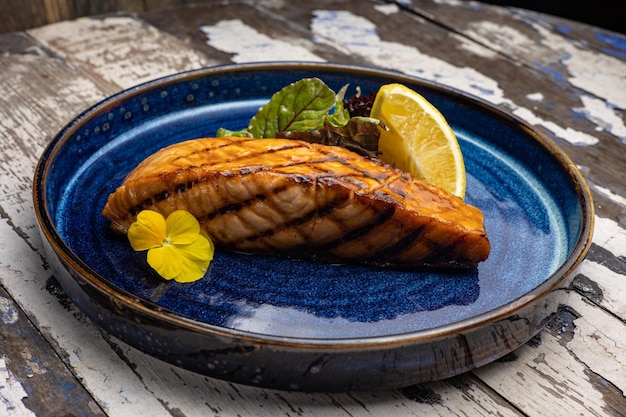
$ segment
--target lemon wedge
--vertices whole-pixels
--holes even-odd
[[[381,120],[387,129],[380,132],[378,149],[382,160],[427,182],[464,199],[466,186],[466,173],[462,154],[455,134],[440,111],[422,96],[413,90],[401,84],[385,84],[379,89],[373,104],[370,116]]]

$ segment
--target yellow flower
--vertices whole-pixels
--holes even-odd
[[[137,251],[148,250],[147,257],[148,264],[165,279],[181,282],[190,282],[198,280],[204,276],[214,255],[214,246],[211,240],[201,233],[199,224],[196,218],[187,211],[179,210],[170,214],[166,220],[161,214],[150,210],[143,210],[138,214],[137,219],[128,229],[128,238],[133,249]]]

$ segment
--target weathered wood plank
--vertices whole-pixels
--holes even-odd
[[[131,12],[143,11],[145,8],[143,0],[100,0],[96,2],[87,0],[75,0],[71,1],[57,0],[41,0],[46,14],[47,23],[51,23],[66,20],[74,19],[83,16],[97,15],[107,13],[120,11]]]
[[[79,77],[56,59],[40,55],[46,53],[34,46],[31,53],[0,57],[0,92],[0,129],[3,133],[4,140],[0,157],[0,192],[4,198],[1,202],[2,215],[10,220],[16,232],[33,247],[38,246],[39,236],[35,226],[34,215],[32,208],[31,189],[32,178],[35,166],[46,144],[63,125],[70,121],[72,116],[107,95],[87,79]]]
[[[40,0],[26,2],[19,0],[6,0],[0,3],[0,16],[3,16],[0,20],[0,33],[5,32],[19,31],[28,28],[42,25],[47,23],[45,13]]]
[[[233,2],[226,8],[219,4],[209,2],[190,5],[189,7],[177,8],[177,14],[172,14],[166,9],[157,9],[139,14],[139,17],[164,32],[170,33],[183,41],[190,47],[203,53],[209,57],[224,63],[237,62],[298,60],[340,62],[358,64],[365,64],[366,60],[352,56],[323,43],[315,42],[308,28],[293,22],[286,21],[277,16],[273,9],[260,7],[249,2]],[[265,2],[270,6],[279,2]],[[241,55],[240,50],[246,52]]]
[[[104,413],[90,395],[54,352],[38,330],[6,292],[0,286],[0,370],[0,415],[23,416],[33,416],[37,415],[56,416],[78,415],[87,413],[94,416],[104,416]],[[19,398],[11,397],[11,393],[18,392],[17,386],[21,387],[22,394]]]
[[[533,68],[545,82],[539,83],[527,77],[517,81],[525,98],[518,97],[508,106],[509,110],[531,123],[547,131],[584,171],[597,200],[596,206],[601,216],[615,219],[624,214],[624,201],[616,202],[612,195],[626,195],[626,183],[623,179],[623,168],[626,164],[626,154],[623,150],[626,140],[626,66],[623,59],[626,48],[626,38],[620,34],[596,31],[593,37],[587,26],[570,21],[520,10],[513,14],[472,2],[434,2],[423,0],[412,2],[409,7],[419,16],[437,16],[437,23],[461,34],[460,38],[482,45],[497,55],[510,59],[526,69]],[[478,57],[472,67],[488,73],[489,69],[488,61],[481,65]],[[508,88],[501,76],[502,89]],[[563,94],[562,89],[568,90],[568,94]]]
[[[102,338],[95,327],[63,298],[62,292],[41,291],[47,272],[39,266],[41,260],[21,259],[17,269],[32,277],[28,282],[21,282],[14,271],[3,279],[3,283],[31,318],[51,333],[46,334],[61,356],[67,357],[71,368],[86,384],[107,413],[118,416],[122,411],[145,413],[149,415],[159,414],[162,406],[171,412],[180,412],[184,415],[197,415],[209,408],[235,414],[247,409],[252,414],[259,414],[258,404],[262,404],[267,415],[290,415],[295,405],[303,401],[309,407],[307,413],[315,414],[320,409],[332,410],[337,407],[336,415],[369,415],[372,408],[384,411],[384,402],[405,398],[404,394],[396,392],[327,396],[288,393],[278,393],[233,385],[199,376],[164,364],[106,335]],[[18,151],[22,148],[35,149],[33,157],[39,153],[52,132],[56,131],[70,116],[89,102],[97,101],[105,92],[100,87],[108,83],[92,81],[111,79],[105,69],[108,63],[104,61],[96,75],[86,76],[82,69],[93,65],[88,60],[74,59],[72,68],[50,56],[26,55],[17,60],[14,55],[6,65],[6,85],[21,83],[21,74],[45,73],[52,78],[47,89],[35,82],[24,88],[16,89],[0,107],[5,109],[4,120],[22,120],[21,127],[7,129],[18,148],[6,157],[22,162],[27,158]],[[463,383],[463,390],[448,382],[435,384],[429,389],[441,397],[459,400],[470,391],[476,402],[470,415],[478,416],[502,410],[504,401],[490,390],[473,381]],[[16,196],[16,209],[8,212],[16,229],[33,230],[32,209],[25,209],[29,195],[26,189],[10,189],[6,194]],[[406,415],[419,415],[425,410],[438,410],[439,415],[452,415],[457,413],[452,404],[417,402],[414,390],[407,393],[413,400],[407,400],[402,413]],[[14,172],[2,172],[10,187],[16,187],[26,180],[14,177]],[[49,42],[45,45],[58,55],[66,48],[56,37],[57,42]],[[67,100],[67,96],[74,96],[75,105],[52,100]],[[32,172],[36,157],[26,164],[26,172]],[[31,236],[31,246],[39,251],[39,245],[35,237]],[[68,89],[73,86],[81,87],[82,96]],[[28,101],[36,89],[39,99],[35,102]],[[58,95],[58,89],[67,90],[68,94]],[[50,133],[38,136],[32,133],[42,131]],[[15,236],[14,231],[7,231],[6,236]],[[50,114],[50,108],[63,109]],[[19,211],[26,211],[26,215],[20,218]],[[22,68],[12,67],[17,61]],[[516,416],[516,412],[511,409],[509,415]],[[42,31],[32,31],[36,37]],[[396,408],[386,411],[395,414]],[[117,86],[109,86],[110,90],[115,90]],[[152,53],[149,49],[142,54]],[[10,254],[3,247],[3,253]],[[134,376],[141,375],[141,381]],[[118,58],[111,56],[112,62]]]
[[[596,217],[595,233],[593,239],[594,244],[587,257],[578,270],[579,276],[573,281],[573,287],[582,294],[588,297],[590,301],[600,306],[626,322],[626,288],[624,284],[626,277],[626,231],[612,220]]]
[[[268,415],[288,415],[291,405],[303,398],[312,398],[315,404],[315,397],[302,394],[281,394],[282,398],[269,397],[267,392],[244,387],[238,387],[218,381],[211,380],[194,374],[173,368],[141,353],[117,341],[111,340],[116,346],[118,352],[125,352],[124,361],[130,363],[135,371],[142,375],[144,381],[148,380],[153,383],[147,388],[170,407],[175,401],[171,398],[177,398],[175,410],[184,410],[185,415],[193,415],[206,407],[206,403],[210,402],[221,408],[228,408],[234,413],[243,408],[241,402],[232,403],[230,398],[242,396],[242,392],[247,394],[243,404],[247,403],[251,413],[257,413],[255,409],[257,402],[266,399],[264,406]],[[471,389],[475,398],[481,398],[483,405],[476,405],[475,415],[480,415],[484,412],[492,412],[501,407],[503,401],[488,390],[484,393],[480,386],[472,384]],[[73,42],[80,42],[73,37],[66,43],[62,43],[61,37],[57,37],[54,42],[47,41],[45,45],[56,54],[62,55],[64,50],[71,50]],[[464,395],[464,391],[446,383],[435,385],[446,391],[446,395],[459,398]],[[360,402],[356,402],[349,396],[344,396],[342,408],[355,408],[352,412],[357,415],[362,406]],[[419,415],[415,407],[426,407],[431,410],[432,404],[420,405],[414,401],[407,401],[406,415]],[[109,62],[103,62],[98,71],[99,78],[106,80],[112,79],[106,69]],[[88,380],[90,387],[95,390],[96,397],[109,395],[106,387],[100,387],[101,393],[93,386],[98,386],[94,381]],[[206,399],[203,393],[207,385],[220,394],[218,398]],[[73,59],[72,64],[82,68],[89,68],[93,65],[89,60]],[[325,396],[327,407],[339,401],[341,397]],[[142,50],[141,55],[130,58],[135,62],[151,52],[149,48]],[[30,32],[47,40],[48,32],[36,30]],[[81,343],[82,351],[88,351],[92,344]],[[186,385],[180,385],[180,374],[185,374]],[[189,386],[198,386],[199,388],[189,393]],[[77,373],[83,375],[79,361]],[[122,66],[115,56],[109,58]],[[145,375],[155,374],[154,378],[146,379]],[[362,401],[379,401],[375,398],[368,400],[366,396]],[[441,409],[445,411],[448,406],[440,404]],[[82,25],[84,21],[76,21],[75,25]],[[169,392],[174,388],[184,392]],[[114,382],[113,375],[106,376]],[[395,393],[390,395],[397,396],[402,394]],[[140,26],[132,25],[140,30]],[[511,415],[517,415],[513,410]],[[285,405],[285,398],[289,400]]]
[[[0,284],[31,321],[36,324],[61,361],[63,360],[80,381],[88,381],[89,391],[95,394],[99,406],[111,415],[121,415],[126,412],[160,416],[163,406],[148,393],[140,380],[124,361],[119,358],[106,339],[102,337],[98,328],[91,324],[73,305],[54,282],[46,268],[31,201],[31,182],[36,163],[44,147],[55,133],[78,113],[113,92],[104,90],[78,70],[54,56],[48,55],[42,47],[35,44],[24,49],[0,56],[0,123],[3,141],[0,157],[0,212],[3,220],[0,224]],[[5,363],[19,363],[19,357],[4,358]],[[88,415],[94,414],[90,407],[82,412]]]
[[[74,308],[51,282],[42,260],[30,201],[29,178],[43,146],[57,130],[83,108],[118,90],[158,75],[179,71],[205,61],[223,63],[234,57],[240,62],[250,60],[254,52],[226,38],[218,39],[212,33],[225,21],[242,28],[253,37],[245,42],[261,39],[289,60],[302,48],[322,59],[373,64],[416,73],[421,69],[427,76],[446,75],[448,81],[494,87],[497,104],[509,109],[523,107],[525,94],[515,77],[529,70],[500,75],[501,70],[514,70],[521,57],[495,58],[494,70],[477,73],[462,67],[483,53],[493,57],[493,51],[472,41],[456,39],[437,27],[387,5],[365,6],[360,2],[326,2],[315,11],[347,7],[350,26],[340,27],[337,35],[319,22],[327,14],[306,10],[301,13],[278,1],[261,8],[238,6],[243,15],[219,14],[218,9],[190,7],[184,18],[171,17],[178,40],[157,32],[144,23],[136,24],[131,17],[71,22],[75,26],[66,28],[67,37],[45,29],[29,31],[41,46],[22,35],[17,43],[0,38],[0,57],[0,129],[10,145],[0,153],[0,190],[5,200],[0,201],[0,212],[7,221],[0,222],[0,281],[10,297],[43,332],[43,336],[85,384],[101,407],[110,415],[141,413],[149,415],[358,415],[503,415],[518,416],[561,415],[558,400],[567,397],[572,405],[589,398],[585,410],[594,415],[616,416],[623,405],[624,331],[615,337],[607,329],[624,329],[624,299],[619,283],[624,273],[616,263],[619,256],[624,256],[624,234],[614,221],[600,218],[594,257],[578,269],[581,278],[571,296],[562,318],[572,311],[573,335],[556,327],[541,333],[541,338],[515,352],[516,362],[499,361],[472,374],[398,391],[328,395],[285,393],[239,386],[207,378],[164,364],[102,333]],[[146,14],[148,20],[165,30],[169,19],[163,14]],[[541,70],[529,77],[543,88],[554,88]],[[104,52],[119,42],[131,42],[130,50],[109,54]],[[585,294],[583,277],[592,276],[599,291]],[[407,29],[407,37],[384,37],[397,25]],[[442,47],[462,48],[449,58],[437,51]],[[165,68],[157,68],[154,54],[165,56]],[[351,42],[357,38],[374,44],[372,49]],[[101,38],[99,42],[88,39],[86,26]],[[175,57],[197,56],[188,60],[189,66],[179,64]],[[93,55],[84,52],[78,42],[89,42]],[[617,369],[602,364],[605,357],[612,357]],[[491,57],[476,65],[487,68]],[[613,207],[622,207],[619,199],[613,198]],[[133,36],[147,36],[149,40],[133,40]],[[356,28],[364,35],[360,38],[351,31]],[[155,51],[155,44],[164,45],[162,51]],[[413,67],[401,61],[408,56]],[[275,17],[279,9],[287,18]],[[70,36],[76,28],[81,36]],[[193,22],[185,29],[186,18]],[[526,395],[532,389],[538,396]]]
[[[463,10],[471,16],[470,21],[490,20],[504,22],[508,25],[513,23],[513,27],[531,26],[540,25],[550,32],[554,32],[575,42],[582,44],[586,47],[607,53],[607,47],[623,53],[626,34],[613,32],[602,28],[587,25],[582,22],[562,17],[557,13],[553,14],[542,13],[525,8],[491,5],[490,2],[472,1],[459,2],[447,1],[416,0],[406,5],[407,8],[425,16],[434,17],[438,23],[445,25],[453,32],[466,25],[461,13],[454,13],[448,17],[447,13],[451,6],[461,6]],[[519,26],[512,22],[518,20]],[[612,45],[606,41],[613,41]]]
[[[563,307],[560,314],[547,331],[541,333],[534,344],[528,344],[515,351],[507,362],[501,361],[493,363],[476,371],[477,376],[507,398],[510,402],[529,416],[561,416],[566,417],[574,415],[621,416],[626,408],[626,398],[623,393],[626,382],[626,364],[622,355],[626,347],[626,323],[589,304],[584,298],[572,294],[567,306]]]
[[[175,38],[159,32],[154,28],[128,16],[109,16],[100,18],[82,18],[72,21],[65,21],[30,30],[29,33],[45,46],[66,60],[70,64],[81,68],[92,78],[98,82],[104,82],[121,89],[129,88],[138,84],[171,74],[214,64],[215,62],[192,50],[187,49]]]

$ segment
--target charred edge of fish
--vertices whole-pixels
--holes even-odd
[[[153,198],[148,198],[146,199],[141,203],[135,206],[130,208],[128,211],[131,216],[135,216],[136,215],[140,212],[146,209],[149,207],[153,206]]]
[[[159,193],[154,196],[154,199],[158,202],[162,201],[168,198],[169,198],[170,194],[168,191],[164,191],[160,193]]]
[[[446,258],[446,253],[449,248],[455,246],[462,245],[468,236],[469,235],[462,235],[459,239],[455,239],[453,242],[446,246],[441,246],[433,245],[433,251],[436,246],[437,251],[431,258],[430,263],[437,265],[446,264],[460,266],[472,266],[476,264],[469,260],[464,258],[458,259],[453,262]]]
[[[416,229],[411,232],[394,244],[376,253],[374,257],[384,263],[388,262],[392,263],[392,259],[399,253],[401,253],[406,249],[412,246],[417,240],[424,239],[424,230],[427,224],[423,224]]]

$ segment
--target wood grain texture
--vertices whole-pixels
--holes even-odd
[[[137,12],[146,10],[146,2],[142,0],[101,0],[97,1],[81,0],[3,0],[0,4],[0,33],[16,31],[21,31],[64,20],[69,20],[84,16],[118,12]],[[172,0],[168,3],[182,3],[183,0],[178,1]]]
[[[178,40],[128,16],[108,16],[100,18],[82,18],[72,21],[66,21],[30,30],[30,34],[35,37],[46,47],[52,50],[70,64],[82,68],[96,83],[103,83],[123,89],[164,76],[216,63],[194,51],[186,49]]]
[[[95,15],[121,11],[128,12],[135,12],[145,10],[145,3],[141,0],[109,0],[89,1],[83,0],[75,1],[41,0],[46,14],[47,24],[64,20],[69,20],[84,16]]]
[[[56,416],[78,415],[87,410],[91,416],[106,416],[81,383],[60,360],[47,341],[19,307],[1,287],[0,289],[0,357],[3,363],[0,368],[6,368],[5,381],[0,375],[0,399],[7,393],[6,386],[11,378],[13,383],[23,388],[23,407],[15,410],[5,409],[6,415],[14,416],[19,413],[27,416],[32,412],[43,415]],[[2,414],[3,406],[8,403],[16,404],[15,400],[0,402],[0,414]],[[53,278],[49,278],[49,287],[59,287],[53,282]]]
[[[264,41],[268,43],[280,41],[284,45],[288,45],[288,50],[276,48],[264,48],[263,54],[253,56],[247,55],[243,58],[246,62],[274,60],[282,61],[306,58],[312,61],[340,62],[364,65],[367,61],[361,58],[339,51],[331,45],[315,41],[306,25],[302,25],[295,21],[285,19],[272,8],[241,1],[232,3],[226,8],[218,4],[207,3],[190,5],[186,7],[177,8],[177,14],[172,14],[166,9],[156,9],[140,14],[140,18],[161,30],[175,36],[192,48],[222,63],[237,62],[237,51],[233,49],[228,50],[215,47],[211,41],[210,28],[216,27],[214,38],[219,34],[225,35],[220,39],[233,41],[234,45],[253,53],[254,46],[246,46],[246,38],[240,31],[249,29],[251,36],[248,41],[256,40],[259,44]],[[297,54],[297,51],[307,50],[305,58]],[[264,2],[270,5],[284,3],[280,2]],[[222,27],[217,26],[221,22]]]
[[[303,401],[311,407],[330,407],[338,402],[345,411],[340,414],[369,415],[368,407],[383,409],[379,397],[405,398],[402,393],[379,394],[372,396],[362,394],[326,396],[321,400],[311,395],[288,393],[272,394],[272,392],[243,387],[212,380],[174,368],[108,337],[94,337],[94,327],[80,314],[77,323],[65,323],[64,337],[54,333],[46,336],[59,340],[59,355],[70,357],[73,370],[91,389],[95,398],[107,413],[117,416],[121,409],[157,415],[163,412],[159,403],[164,402],[166,409],[189,415],[197,415],[209,405],[223,410],[228,414],[247,410],[251,413],[258,413],[257,404],[262,402],[266,415],[289,415],[294,404]],[[93,75],[93,63],[86,59],[74,58],[69,66],[55,58],[48,56],[36,59],[26,55],[21,65],[29,66],[12,70],[16,77],[6,77],[7,85],[24,83],[21,74],[35,71],[51,74],[56,83],[45,88],[37,84],[32,85],[39,93],[40,101],[66,110],[51,115],[57,122],[46,119],[41,126],[28,126],[24,132],[11,132],[17,142],[32,140],[37,147],[35,154],[42,152],[41,146],[50,139],[32,134],[39,130],[54,132],[62,127],[58,120],[68,119],[71,114],[78,112],[84,105],[51,104],[47,101],[56,98],[55,89],[65,89],[62,82],[80,85],[86,102],[92,102],[115,90],[116,86],[103,82],[109,71],[103,70],[109,63],[106,59]],[[60,317],[67,315],[56,307],[49,311],[44,310],[58,304],[56,295],[44,293],[41,300],[26,296],[17,297],[31,316],[40,317],[41,325],[58,330],[58,325],[42,317]],[[22,97],[6,97],[13,103],[23,102],[23,106],[14,107],[4,120],[37,120],[47,113],[46,109],[26,99],[34,94],[30,89],[20,89],[14,93]],[[479,406],[473,415],[500,410],[502,401],[488,390],[472,383],[475,398],[482,398],[485,405]],[[41,34],[41,42],[56,56],[62,56],[79,38],[68,38],[69,44],[61,42],[56,36],[54,42],[50,42],[46,32],[35,30],[30,33],[36,38]],[[402,407],[404,415],[418,415],[424,410],[431,410],[434,405],[413,400]],[[20,220],[15,212],[10,215],[18,220],[17,227],[34,231],[34,220],[30,209],[28,216]],[[131,371],[143,375],[154,374],[153,378],[142,376],[144,387],[129,385],[127,373]],[[446,383],[437,385],[450,396],[461,398],[464,392]],[[128,59],[137,62],[150,57],[151,49],[136,50]],[[107,365],[104,357],[95,360],[109,344],[115,345],[115,356],[106,355]],[[117,56],[110,56],[111,63],[123,65]],[[123,397],[113,394],[120,387],[124,387]],[[25,181],[11,178],[9,183],[16,184]],[[77,351],[72,339],[81,340]],[[20,285],[12,281],[7,284],[15,289]],[[19,192],[6,192],[25,196],[26,190]],[[26,172],[33,172],[34,159]],[[72,22],[80,28],[84,21]],[[181,373],[186,382],[181,385]],[[25,159],[16,154],[10,157]],[[120,367],[129,369],[122,373]],[[147,394],[153,401],[145,400]],[[70,315],[77,313],[74,307]]]
[[[25,2],[18,0],[6,0],[0,3],[0,16],[3,16],[0,20],[0,33],[17,31],[26,29],[26,28],[39,26],[48,23],[40,0],[36,1]]]
[[[597,189],[596,184],[601,183],[613,194],[624,195],[626,191],[624,176],[626,156],[622,149],[626,143],[626,65],[622,59],[626,43],[625,36],[597,29],[594,36],[585,28],[566,20],[520,10],[513,14],[499,13],[497,8],[486,8],[479,4],[452,4],[418,1],[412,2],[411,10],[420,15],[435,15],[442,26],[452,28],[463,36],[489,48],[505,59],[510,60],[523,68],[533,68],[544,82],[538,83],[526,77],[519,79],[513,73],[509,83],[518,86],[519,92],[506,107],[510,111],[542,129],[556,141],[583,171],[592,188],[599,215],[615,219],[624,214],[623,204],[616,204],[603,192]],[[479,69],[489,64],[487,60],[484,64],[474,63],[471,67]],[[590,61],[594,63],[593,71],[588,70]],[[541,91],[541,97],[533,94]],[[590,143],[592,137],[596,142]]]
[[[77,398],[86,374],[101,361],[99,366],[108,369],[111,365],[106,362],[108,346],[98,335],[98,330],[86,322],[85,318],[69,301],[52,278],[40,253],[41,245],[30,197],[32,176],[39,156],[54,134],[75,115],[113,92],[102,90],[77,70],[45,51],[41,44],[29,44],[25,41],[21,49],[16,48],[0,57],[0,89],[3,93],[0,98],[0,128],[3,140],[0,175],[2,197],[0,208],[3,220],[0,225],[2,259],[0,263],[0,284],[9,291],[12,301],[21,308],[25,317],[36,325],[49,347],[48,355],[32,357],[34,361],[41,361],[50,371],[50,387],[39,387],[30,393],[34,398],[21,400],[37,415],[45,415],[64,404],[55,395],[60,393],[64,381],[77,386]],[[97,361],[86,361],[81,369],[77,356],[83,340],[101,340],[101,358]],[[93,401],[71,404],[77,408],[76,414],[97,415],[100,405]],[[9,371],[21,381],[20,363],[15,358],[5,360]],[[50,363],[54,359],[49,353],[54,353],[58,362],[56,366],[68,366],[77,379],[67,378]],[[47,399],[36,394],[47,392],[54,394]],[[60,409],[59,413],[50,415],[68,415]],[[21,385],[29,386],[30,382],[26,379]],[[55,406],[49,405],[47,401],[55,401]],[[42,341],[39,350],[44,351]],[[102,379],[101,374],[93,378]]]
[[[567,306],[563,306],[548,328],[531,342],[507,356],[506,360],[495,362],[475,371],[476,376],[502,394],[519,409],[530,415],[543,415],[548,409],[551,416],[594,415],[606,415],[619,416],[626,406],[626,399],[623,395],[623,387],[626,380],[626,368],[621,358],[615,358],[616,351],[611,346],[624,346],[624,341],[620,333],[624,328],[624,322],[589,306],[583,297],[572,293]],[[518,369],[513,375],[501,370],[511,367]],[[524,393],[534,392],[532,398]],[[596,325],[601,322],[605,324],[601,328]],[[537,385],[545,388],[537,391]],[[610,335],[605,332],[612,328]],[[594,317],[597,313],[603,317]],[[549,386],[544,382],[550,380]]]
[[[626,407],[626,338],[626,208],[623,93],[623,39],[596,35],[575,24],[538,15],[485,7],[477,3],[415,0],[409,9],[381,2],[315,0],[310,2],[216,2],[173,9],[85,18],[0,36],[0,237],[0,379],[0,397],[22,415],[50,415],[45,412],[62,410],[63,381],[76,386],[71,412],[87,415],[260,416],[485,416],[622,416]],[[596,230],[588,257],[577,269],[565,303],[545,331],[512,354],[473,372],[446,380],[391,391],[337,394],[308,394],[256,389],[215,380],[168,365],[117,340],[93,325],[67,298],[48,271],[35,221],[30,195],[33,169],[44,147],[58,131],[77,114],[107,96],[149,79],[202,66],[258,59],[252,44],[265,41],[269,54],[290,61],[303,51],[320,60],[378,66],[423,77],[473,94],[542,128],[562,146],[589,179],[597,207]],[[226,31],[230,27],[249,34],[246,40]],[[150,0],[147,5],[170,6],[169,0]],[[584,73],[584,63],[592,63],[597,73]]]

